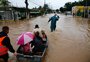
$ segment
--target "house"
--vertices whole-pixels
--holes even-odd
[[[72,14],[77,16],[88,17],[90,9],[90,6],[75,6],[73,7],[72,8]]]
[[[0,7],[0,20],[18,20],[22,18],[25,18],[26,12],[25,8],[12,7],[6,7],[8,8],[2,7]]]

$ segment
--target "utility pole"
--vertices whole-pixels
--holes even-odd
[[[25,0],[26,8],[26,19],[29,19],[29,14],[28,7],[29,3],[28,5],[28,0]]]
[[[87,0],[85,0],[84,12],[84,18],[88,18],[88,9]]]
[[[44,15],[46,10],[45,8],[46,0],[44,0]]]

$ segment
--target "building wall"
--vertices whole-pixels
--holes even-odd
[[[10,11],[0,11],[1,20],[11,20],[12,18],[12,12]]]
[[[9,10],[7,11],[0,11],[0,20],[19,20],[19,18],[18,13],[20,12]]]
[[[72,14],[74,14],[78,16],[81,16],[84,12],[85,14],[85,10],[89,10],[88,11],[90,10],[90,6],[75,6],[73,7],[72,8]]]

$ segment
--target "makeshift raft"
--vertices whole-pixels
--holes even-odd
[[[42,62],[42,60],[45,54],[47,47],[47,45],[43,50],[43,52],[39,52],[35,54],[26,55],[22,53],[18,53],[16,57],[17,58],[17,62]],[[19,47],[18,51],[20,49]]]

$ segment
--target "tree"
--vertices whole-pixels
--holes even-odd
[[[48,13],[46,12],[50,9],[48,5],[48,4],[44,4],[43,10],[44,8],[44,13]]]
[[[6,19],[6,13],[7,7],[11,6],[10,5],[10,2],[7,0],[0,0],[0,6],[3,7],[5,12],[4,13],[4,19]]]
[[[59,9],[56,9],[56,12],[59,13]]]
[[[68,3],[65,3],[64,7],[65,7],[67,11],[71,11],[72,9],[72,3],[70,2],[66,2]]]
[[[42,8],[42,6],[39,6],[38,9],[41,10]]]
[[[60,10],[63,14],[66,10],[66,8],[61,7]]]
[[[79,3],[75,1],[76,2],[72,2],[72,8],[74,6],[78,6],[79,4]]]
[[[90,6],[90,0],[84,0],[82,1],[84,5],[85,6]]]
[[[10,2],[7,0],[0,0],[0,6],[2,7],[6,7],[10,6]]]
[[[47,9],[49,9],[49,8],[48,4],[45,4],[44,7],[45,11]]]

